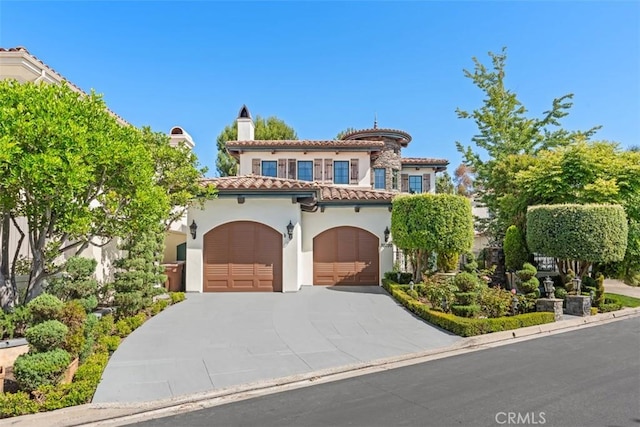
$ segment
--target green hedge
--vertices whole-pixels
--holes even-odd
[[[529,249],[533,252],[556,258],[577,260],[602,263],[620,261],[624,258],[627,245],[628,226],[625,212],[622,206],[616,205],[587,205],[566,204],[562,205],[542,205],[529,207],[527,213],[527,242]]]
[[[544,312],[530,313],[507,317],[479,319],[463,318],[455,315],[429,309],[427,306],[411,298],[406,294],[405,290],[409,286],[398,285],[385,279],[382,282],[384,287],[392,296],[396,300],[409,310],[428,322],[440,327],[457,335],[466,337],[489,333],[554,322],[554,314],[549,312]]]

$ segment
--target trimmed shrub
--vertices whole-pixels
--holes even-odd
[[[65,262],[61,276],[53,279],[47,287],[47,292],[58,297],[63,301],[80,300],[83,307],[89,312],[97,306],[98,283],[93,277],[97,264],[95,259],[84,258],[79,256],[75,256],[70,258]]]
[[[32,300],[26,305],[31,315],[34,324],[49,320],[54,320],[59,319],[60,314],[64,305],[64,303],[57,297],[46,293],[45,292]]]
[[[153,317],[154,316],[158,314],[162,311],[169,305],[169,301],[165,300],[159,300],[155,302],[154,302],[151,307],[150,309],[150,313]]]
[[[170,292],[169,294],[171,299],[171,303],[174,304],[175,304],[184,300],[185,300],[186,297],[184,292]]]
[[[443,299],[446,303],[446,311],[450,310],[450,306],[455,302],[455,297],[454,293],[457,289],[450,280],[436,281],[434,280],[425,281],[424,290],[424,295],[433,307],[442,309]]]
[[[16,393],[0,393],[0,418],[5,418],[35,413],[39,411],[39,407],[37,403],[31,399],[29,394],[25,392],[18,392]]]
[[[124,338],[129,335],[132,331],[132,330],[129,324],[125,319],[120,319],[122,320],[118,320],[115,324],[115,334],[120,337]]]
[[[554,314],[549,312],[538,312],[522,314],[514,316],[491,319],[486,318],[480,319],[463,318],[451,314],[429,309],[426,305],[412,299],[403,291],[409,287],[402,285],[396,285],[387,280],[382,280],[383,286],[391,295],[395,299],[407,309],[428,322],[451,332],[457,335],[466,337],[493,332],[519,328],[522,327],[531,326],[554,322]]]
[[[138,328],[143,324],[146,322],[147,318],[146,314],[144,312],[140,312],[134,316],[128,317],[124,319],[127,323],[131,329],[132,331]]]
[[[24,336],[25,331],[31,321],[31,315],[27,307],[19,306],[14,308],[12,312],[6,312],[0,309],[0,339],[10,339],[16,337],[20,337]]]
[[[59,347],[63,344],[69,328],[58,320],[49,320],[37,324],[31,327],[26,330],[25,336],[29,344],[30,350],[34,352],[45,352]]]
[[[480,310],[480,305],[455,305],[451,306],[451,310],[454,315],[467,318],[475,317],[479,314]]]
[[[97,338],[103,335],[110,335],[114,332],[115,328],[115,323],[113,315],[109,314],[108,315],[102,316],[99,320],[95,328],[94,333],[94,338]]]
[[[419,298],[419,296],[417,290],[413,289],[410,289],[406,291],[407,295],[414,299],[418,300]]]
[[[117,307],[117,314],[118,318],[122,318],[134,315],[143,309],[144,305],[143,300],[143,293],[139,291],[133,291],[129,292],[117,292],[114,298],[114,302]]]
[[[54,349],[56,350],[38,353],[27,353],[20,356],[16,359],[13,369],[14,375],[20,388],[25,391],[32,391],[43,385],[54,385],[58,383],[63,372],[65,371],[71,360],[69,353],[62,349]]]
[[[455,299],[458,305],[471,305],[475,303],[477,299],[478,295],[476,292],[456,292],[455,295]]]
[[[563,205],[542,205],[529,207],[527,213],[527,243],[531,251],[555,258],[578,260],[589,262],[605,263],[623,260],[627,245],[628,224],[625,212],[622,206],[589,204],[590,205],[565,204]]]
[[[98,344],[104,346],[107,351],[111,352],[115,351],[120,344],[122,339],[118,336],[113,335],[111,336],[103,336],[98,340]]]
[[[622,305],[619,304],[614,302],[606,302],[604,303],[598,307],[599,312],[605,313],[606,312],[617,311],[622,309]],[[607,301],[606,298],[605,301]]]
[[[437,254],[437,267],[439,271],[446,272],[452,272],[457,270],[458,266],[459,258],[459,254],[456,252],[452,252],[442,251]]]
[[[491,318],[496,318],[505,316],[510,313],[512,305],[512,294],[508,291],[502,289],[498,287],[483,287],[478,296],[478,300],[482,313]]]
[[[511,225],[506,231],[506,232],[503,244],[503,248],[505,259],[505,266],[507,270],[514,271],[520,269],[527,260],[529,255],[526,247],[524,235],[517,226]]]
[[[454,285],[458,288],[460,292],[470,292],[475,290],[479,284],[477,276],[471,273],[466,272],[462,272],[457,274],[454,278]]]
[[[554,292],[554,294],[555,298],[560,299],[565,299],[567,294],[567,290],[563,288],[556,288]]]
[[[413,274],[411,273],[391,271],[389,271],[384,273],[384,278],[385,278],[399,284],[409,284],[409,282],[413,280]],[[398,275],[399,273],[399,277],[398,279]]]

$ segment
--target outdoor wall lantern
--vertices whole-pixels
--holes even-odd
[[[388,242],[389,237],[390,233],[388,226],[387,226],[384,231],[384,241],[385,243]]]
[[[554,290],[553,281],[548,275],[547,277],[543,282],[544,288],[547,298],[553,298],[555,289]]]
[[[192,220],[192,224],[189,227],[192,238],[195,239],[196,237],[197,227],[197,223],[196,225],[195,220]]]
[[[576,278],[572,279],[573,287],[576,292],[576,295],[581,295],[581,279],[578,277],[574,277]]]
[[[287,228],[287,230],[288,236],[290,240],[293,238],[294,225],[292,224],[291,219],[290,221],[286,228]]]

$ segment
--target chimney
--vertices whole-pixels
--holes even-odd
[[[255,126],[248,109],[244,104],[239,113],[237,120],[237,131],[238,135],[237,139],[240,141],[253,140],[255,139]]]

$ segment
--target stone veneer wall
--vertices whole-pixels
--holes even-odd
[[[401,147],[399,143],[394,140],[386,139],[384,141],[385,145],[377,159],[371,164],[372,170],[371,172],[373,181],[374,172],[372,168],[385,168],[385,191],[399,191],[400,185],[400,177],[399,172],[402,168],[401,161]],[[398,171],[398,176],[397,189],[392,189],[392,184],[393,170]]]

